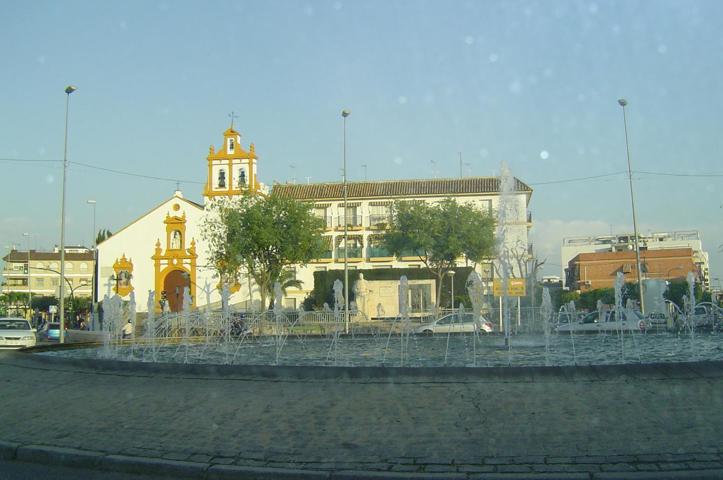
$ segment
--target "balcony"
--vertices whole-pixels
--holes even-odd
[[[348,262],[358,262],[362,261],[362,247],[348,247]],[[337,262],[343,262],[344,258],[344,248],[339,246],[336,250],[336,258]]]
[[[388,228],[391,222],[391,217],[388,215],[371,215],[367,218],[369,218],[369,228],[376,230],[382,230]]]
[[[393,255],[386,249],[381,247],[372,247],[367,247],[367,256],[371,262],[380,261],[388,261],[393,259]]]
[[[363,229],[363,221],[361,215],[347,215],[347,228],[350,230],[359,230]],[[344,216],[340,214],[337,218],[336,230],[344,230]]]
[[[333,253],[332,249],[324,252],[317,258],[312,261],[314,263],[328,263],[333,261]]]

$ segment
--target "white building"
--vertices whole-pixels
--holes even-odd
[[[245,192],[263,193],[268,190],[257,178],[258,159],[253,144],[246,150],[242,147],[239,134],[232,126],[224,132],[224,144],[218,151],[211,145],[207,159],[207,178],[203,193],[204,205],[191,201],[178,192],[98,245],[99,285],[99,301],[106,294],[116,292],[127,300],[133,291],[138,310],[146,311],[150,291],[154,293],[154,309],[159,310],[163,301],[170,310],[177,311],[181,306],[184,287],[189,287],[192,303],[196,307],[220,301],[219,282],[213,267],[209,264],[207,246],[201,230],[204,218],[210,212],[204,207],[218,198],[232,198]],[[430,202],[453,198],[491,212],[497,211],[500,203],[500,180],[496,177],[474,177],[474,178],[361,182],[348,183],[348,264],[355,269],[422,267],[418,257],[394,258],[380,248],[378,240],[389,220],[391,204],[397,200],[419,199]],[[313,288],[313,272],[317,269],[343,269],[343,187],[341,183],[274,185],[274,192],[303,201],[313,202],[315,213],[326,221],[327,253],[309,265],[296,267],[297,278],[303,281],[303,287],[297,290],[289,289],[283,301],[285,307],[296,308]],[[506,250],[526,258],[528,250],[528,232],[532,220],[527,210],[532,192],[531,188],[515,178],[513,191],[507,198],[508,212]],[[230,303],[248,306],[259,300],[255,286],[249,280],[235,286]],[[489,264],[478,266],[483,278],[491,278],[492,258]],[[375,286],[392,296],[396,289],[392,284]],[[465,265],[465,259],[459,258],[460,265]],[[427,298],[434,303],[434,293]]]
[[[683,248],[692,248],[694,262],[698,270],[705,290],[710,290],[709,261],[708,252],[703,250],[701,238],[698,231],[675,231],[671,232],[662,232],[639,235],[639,250],[653,250]],[[583,253],[610,252],[630,251],[635,250],[635,238],[633,233],[625,234],[598,236],[585,236],[567,237],[563,239],[561,250],[561,276],[564,288],[567,288],[565,270],[569,262],[577,255]]]

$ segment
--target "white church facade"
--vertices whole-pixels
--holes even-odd
[[[203,204],[189,200],[179,191],[98,245],[98,300],[116,293],[128,301],[133,293],[138,311],[149,309],[177,311],[181,308],[184,288],[188,288],[193,307],[220,304],[219,278],[209,261],[208,248],[202,232],[205,215],[209,215],[208,205],[217,199],[237,196],[246,193],[268,194],[268,188],[258,180],[258,158],[252,143],[247,150],[242,147],[240,135],[232,126],[223,133],[223,145],[218,150],[211,146],[207,158],[207,177],[203,192]],[[285,308],[299,308],[303,300],[314,288],[314,271],[344,269],[344,218],[347,223],[347,268],[362,270],[373,269],[424,268],[420,259],[412,255],[394,258],[380,246],[381,235],[389,221],[393,201],[414,199],[435,202],[450,198],[494,213],[500,205],[500,179],[496,177],[469,177],[464,178],[351,182],[347,184],[347,212],[344,212],[343,183],[279,184],[273,186],[275,193],[312,204],[316,215],[325,220],[324,238],[328,248],[321,258],[294,268],[295,277],[303,283],[300,289],[289,288],[282,301]],[[531,217],[528,212],[532,189],[515,178],[513,192],[507,196],[508,212],[506,223],[505,249],[527,255]],[[234,286],[229,303],[242,308],[258,308],[259,296],[254,283],[247,279]],[[477,266],[482,278],[491,278],[494,260]],[[373,306],[382,296],[381,291],[393,292],[397,289],[387,283],[379,283]],[[459,265],[465,265],[465,258],[459,258]],[[435,302],[434,293],[426,300]],[[428,290],[437,291],[432,284]],[[152,291],[153,303],[148,301]]]

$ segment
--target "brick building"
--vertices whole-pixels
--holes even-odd
[[[635,251],[580,253],[569,261],[566,271],[567,279],[566,284],[573,290],[585,291],[602,288],[613,288],[618,271],[623,272],[626,282],[637,282],[637,269]],[[695,262],[693,248],[673,248],[657,250],[640,250],[642,279],[656,279],[669,280],[686,277],[689,272],[694,272],[699,279],[701,274]]]

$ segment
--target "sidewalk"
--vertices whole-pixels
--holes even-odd
[[[679,478],[723,478],[723,362],[647,366],[489,369],[422,369],[188,366],[66,360],[23,353],[0,352],[0,458],[66,464],[112,470],[206,478]]]

